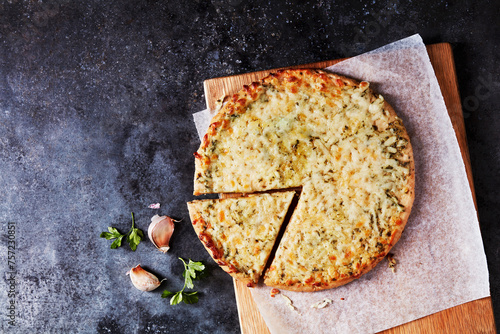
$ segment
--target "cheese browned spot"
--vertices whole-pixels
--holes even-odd
[[[383,97],[374,93],[366,82],[360,82],[319,70],[284,70],[270,75],[257,83],[247,86],[231,98],[216,115],[195,156],[194,195],[209,193],[248,193],[295,187],[303,187],[300,199],[264,281],[268,285],[280,288],[301,291],[313,291],[339,286],[359,277],[375,266],[399,239],[410,213],[414,197],[414,164],[410,140],[400,119]]]
[[[257,283],[271,252],[282,223],[295,193],[290,191],[270,194],[262,194],[250,195],[246,197],[195,201],[189,202],[188,207],[193,226],[200,240],[216,262],[227,272],[236,278],[250,284]]]

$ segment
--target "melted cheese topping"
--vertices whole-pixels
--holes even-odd
[[[401,121],[388,107],[383,98],[372,93],[367,83],[353,84],[324,73],[294,70],[264,79],[261,84],[248,87],[233,98],[215,118],[209,131],[196,155],[195,194],[218,192],[250,192],[303,186],[303,191],[296,209],[265,280],[266,284],[283,287],[291,285],[321,287],[346,277],[355,277],[388,252],[396,235],[401,233],[402,218],[407,219],[413,199],[413,165],[409,140]]]
[[[188,206],[196,232],[216,262],[231,274],[237,274],[236,278],[242,278],[257,283],[266,263],[295,192],[281,192],[281,193],[250,195],[248,197],[208,200],[191,201]]]

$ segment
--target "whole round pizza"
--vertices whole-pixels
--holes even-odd
[[[264,275],[264,284],[278,288],[297,291],[312,291],[333,288],[347,283],[369,271],[384,257],[399,239],[409,217],[414,198],[415,179],[413,155],[409,137],[401,120],[384,98],[371,90],[369,84],[320,70],[294,69],[281,70],[243,88],[226,102],[214,117],[195,156],[194,194],[235,193],[240,194],[229,203],[227,199],[199,200],[188,203],[191,219],[198,236],[214,259],[231,275],[253,285]],[[294,205],[292,195],[268,196],[276,191],[295,192],[299,198]],[[277,233],[262,234],[256,239],[256,230],[267,231],[284,228],[282,237]],[[284,208],[289,210],[289,219],[285,218]]]

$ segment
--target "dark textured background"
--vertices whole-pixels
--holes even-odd
[[[491,292],[497,323],[500,319],[499,218],[500,160],[499,1],[306,1],[297,6],[294,2],[222,0],[173,2],[135,1],[80,1],[58,0],[41,1],[1,0],[0,5],[0,209],[1,329],[13,332],[192,333],[239,333],[238,318],[231,279],[211,260],[197,239],[190,225],[185,202],[192,199],[193,153],[199,144],[191,114],[205,108],[202,81],[209,78],[355,55],[416,33],[420,33],[426,43],[450,42],[453,47],[474,175],[481,226],[490,273]],[[168,254],[157,252],[149,241],[140,244],[135,253],[125,247],[111,251],[108,241],[98,237],[110,224],[125,232],[130,226],[130,211],[136,212],[136,225],[145,231],[154,212],[146,206],[154,201],[163,204],[158,213],[179,218]],[[178,256],[206,262],[210,276],[195,283],[201,294],[199,304],[172,306],[159,297],[163,289],[179,289],[183,284]],[[7,261],[7,222],[16,222],[17,260],[17,327],[6,324],[7,284],[4,275]],[[133,288],[124,272],[139,263],[168,280],[155,292],[143,293]]]

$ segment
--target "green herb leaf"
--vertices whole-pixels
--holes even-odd
[[[132,226],[130,230],[127,234],[121,234],[116,228],[112,227],[108,227],[108,232],[102,232],[100,235],[101,238],[105,238],[106,240],[110,240],[115,239],[109,248],[114,249],[121,247],[122,241],[125,236],[131,248],[134,252],[136,249],[138,244],[144,239],[144,235],[143,231],[139,229],[134,227],[135,222],[133,212],[132,214]]]
[[[129,233],[128,237],[128,241],[131,249],[134,251],[136,250],[138,244],[143,240],[144,236],[143,232],[140,230],[136,228],[133,228]]]
[[[121,246],[122,239],[126,236],[124,235],[119,236],[121,237],[116,238],[113,242],[110,247],[112,249],[116,249],[116,248]]]
[[[201,263],[203,262],[195,262],[190,259],[189,262],[188,267],[193,270],[196,271],[202,272],[205,268],[205,266]]]
[[[199,299],[198,297],[198,293],[196,290],[195,292],[189,293],[183,293],[183,299],[184,303],[189,304],[193,304],[197,303]]]
[[[101,238],[104,238],[108,240],[115,238],[113,235],[113,234],[106,232],[102,232],[100,235]]]
[[[101,238],[105,238],[108,240],[117,238],[123,235],[115,228],[113,227],[108,227],[108,231],[110,232],[102,232],[100,236]]]
[[[179,291],[172,297],[170,301],[170,305],[176,305],[180,303],[182,301],[183,297],[183,292],[181,291]]]
[[[163,291],[163,292],[161,296],[163,298],[167,298],[175,294],[176,293],[171,292],[167,290]]]
[[[190,276],[191,275],[186,274],[185,277],[185,287],[187,287],[189,289],[193,289],[194,287],[193,282],[192,284],[192,280]]]

